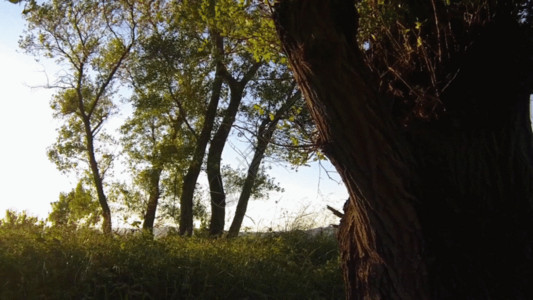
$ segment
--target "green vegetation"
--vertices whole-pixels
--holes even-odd
[[[47,227],[35,218],[8,212],[6,218],[0,222],[0,299],[339,299],[343,297],[343,284],[338,262],[338,253],[335,237],[325,235],[310,236],[302,231],[259,235],[250,235],[233,239],[213,239],[198,237],[189,238],[170,236],[154,240],[149,234],[141,234],[124,236],[106,235],[94,230],[69,227]]]
[[[65,70],[46,86],[56,91],[50,103],[56,119],[61,121],[56,142],[48,148],[49,159],[63,172],[75,177],[84,185],[54,201],[50,220],[56,223],[101,223],[104,232],[112,233],[111,219],[121,218],[150,231],[157,225],[170,221],[178,223],[180,235],[193,235],[195,219],[205,221],[212,236],[221,236],[226,228],[226,196],[229,190],[239,194],[239,202],[231,226],[232,236],[238,235],[250,200],[267,198],[269,192],[282,190],[268,173],[265,158],[296,166],[303,165],[316,157],[321,158],[314,143],[313,126],[278,43],[268,7],[262,3],[234,0],[215,1],[211,0],[180,1],[164,0],[144,2],[80,0],[26,1],[23,14],[27,26],[20,40],[20,48],[39,59],[52,59]],[[222,159],[227,143],[241,143],[242,161],[238,166]],[[207,184],[197,180],[203,171],[207,176]],[[110,120],[120,125],[120,131],[113,131]],[[202,188],[208,187],[209,198],[202,195]]]

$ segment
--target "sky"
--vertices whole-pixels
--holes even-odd
[[[54,142],[56,122],[52,117],[48,102],[52,95],[52,91],[37,87],[44,85],[47,79],[43,65],[35,62],[34,58],[23,53],[18,47],[18,39],[23,29],[24,23],[20,13],[23,7],[4,1],[0,1],[0,178],[0,207],[1,215],[7,208],[26,210],[45,218],[50,207],[50,203],[58,198],[59,191],[67,191],[71,185],[68,178],[62,176],[48,160],[46,154],[46,148]]]
[[[23,32],[25,24],[21,14],[23,7],[4,0],[0,0],[0,219],[6,209],[24,210],[41,218],[46,218],[51,209],[50,202],[57,201],[60,192],[69,192],[77,182],[76,178],[60,173],[47,158],[46,149],[55,141],[57,128],[60,123],[52,118],[52,111],[48,104],[54,91],[42,87],[61,70],[50,61],[37,62],[33,56],[24,53],[18,46],[18,41]],[[314,221],[319,225],[326,225],[334,221],[330,212],[326,210],[326,205],[340,209],[348,195],[339,177],[335,174],[334,169],[329,163],[323,162],[320,168],[316,162],[310,167],[301,167],[297,171],[275,165],[269,174],[286,190],[282,193],[273,193],[268,200],[258,200],[250,202],[248,212],[243,224],[252,230],[272,227],[279,228],[290,227],[305,218],[304,222]],[[240,157],[229,147],[225,147],[224,159],[238,164]],[[226,223],[230,222],[237,196],[230,196]],[[329,179],[330,175],[334,180]]]

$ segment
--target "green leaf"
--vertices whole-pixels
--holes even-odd
[[[258,104],[254,104],[253,107],[254,110],[258,112],[258,114],[262,116],[263,115],[265,114],[265,110],[259,105]]]
[[[420,37],[421,36],[417,37],[417,47],[421,47],[423,44],[422,38]]]
[[[290,139],[293,145],[294,146],[298,146],[299,144],[299,142],[297,138],[293,136],[291,136]]]

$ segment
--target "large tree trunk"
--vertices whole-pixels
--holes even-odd
[[[235,80],[226,70],[224,76],[230,87],[230,101],[228,107],[224,112],[224,116],[221,124],[214,136],[211,142],[208,154],[206,171],[210,188],[211,202],[211,215],[209,231],[210,235],[215,236],[221,236],[224,230],[225,220],[226,196],[224,190],[221,172],[221,157],[228,137],[235,120],[243,95],[244,90],[247,84],[256,73],[262,63],[255,63],[246,73],[240,81]]]
[[[396,125],[386,100],[377,90],[376,74],[370,73],[354,40],[357,20],[353,1],[335,0],[284,0],[276,4],[274,18],[284,49],[322,137],[322,149],[336,167],[348,189],[350,197],[338,235],[348,299],[531,299],[533,229],[532,196],[532,137],[529,116],[529,97],[522,73],[514,70],[529,59],[529,54],[521,45],[517,28],[508,27],[488,30],[472,49],[470,55],[457,62],[461,67],[461,72],[442,96],[448,114],[438,121],[413,123],[407,130]]]
[[[460,62],[461,71],[441,98],[448,112],[441,119],[428,124],[420,122],[409,127],[408,132],[411,148],[418,163],[421,202],[418,208],[425,238],[427,263],[434,299],[533,299],[533,291],[531,284],[533,277],[532,253],[533,247],[533,153],[528,89],[523,66],[527,65],[531,55],[521,29],[517,25],[504,21],[498,22],[483,30],[473,43],[470,50]]]

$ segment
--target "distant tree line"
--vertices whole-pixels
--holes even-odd
[[[78,175],[79,185],[70,192],[62,194],[54,204],[50,219],[53,224],[92,225],[101,222],[103,231],[109,234],[112,230],[112,214],[139,215],[143,228],[151,232],[157,219],[178,222],[180,235],[193,235],[195,217],[214,237],[224,233],[228,190],[240,194],[228,235],[238,235],[250,199],[268,196],[269,191],[282,189],[268,174],[262,163],[266,156],[300,165],[320,155],[313,146],[313,125],[281,52],[272,21],[265,5],[233,0],[159,1],[99,1],[89,0],[71,1],[55,0],[38,3],[34,1],[26,2],[23,14],[27,22],[27,28],[20,42],[22,48],[35,56],[55,59],[64,71],[51,86],[57,91],[51,102],[55,118],[62,120],[56,141],[48,150],[49,157],[61,171]],[[235,169],[222,162],[222,154],[232,134],[252,149],[245,166]],[[132,110],[122,124],[119,134],[110,132],[108,121],[129,106]],[[204,193],[197,182],[201,171],[207,172],[208,192]],[[113,175],[121,158],[127,162],[127,174]],[[210,197],[210,210],[201,200]]]

